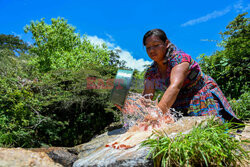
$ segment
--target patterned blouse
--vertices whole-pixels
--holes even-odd
[[[157,62],[153,62],[151,66],[147,70],[145,74],[145,80],[153,81],[154,85],[153,85],[155,90],[160,90],[164,92],[166,91],[170,84],[170,77],[171,71],[175,66],[184,62],[188,62],[190,64],[189,67],[188,75],[184,82],[175,102],[172,107],[178,111],[182,111],[184,115],[197,116],[210,115],[214,115],[220,118],[224,121],[224,119],[230,120],[236,117],[226,98],[225,97],[215,81],[211,77],[206,75],[202,72],[200,67],[197,62],[192,59],[190,55],[187,54],[182,51],[175,51],[172,55],[167,61],[166,80],[161,79],[161,75],[157,66]]]

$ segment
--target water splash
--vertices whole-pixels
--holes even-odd
[[[107,143],[117,139],[121,136],[121,134],[111,135],[106,134],[105,136],[104,134],[94,139],[90,142],[83,145],[85,146],[80,146],[79,152],[80,150],[79,158],[73,165],[73,167],[104,167],[121,166],[125,167],[148,166],[153,166],[152,160],[145,158],[149,150],[147,147],[139,148],[139,144],[129,149],[115,149],[111,147],[103,147],[105,146],[99,143]],[[184,117],[172,124],[170,124],[166,127],[164,127],[164,133],[168,135],[168,137],[173,137],[177,134],[181,132],[185,134],[190,132],[194,126],[209,118],[204,116],[200,117],[194,116],[196,117]],[[93,151],[89,152],[89,146],[93,147]]]
[[[164,129],[164,132],[170,136],[168,137],[174,136],[181,131],[187,131],[193,127],[191,126],[186,126],[192,122],[190,121],[183,122],[183,120],[177,121],[178,118],[183,117],[181,113],[171,109],[171,113],[163,114],[161,110],[157,106],[158,98],[154,101],[149,98],[153,94],[148,94],[144,96],[140,94],[136,93],[130,93],[127,98],[125,102],[124,106],[122,110],[123,116],[124,126],[127,130],[127,132],[123,134],[118,135],[118,138],[106,141],[106,147],[102,146],[98,148],[94,152],[89,155],[85,156],[74,163],[73,167],[92,166],[98,166],[102,167],[107,166],[145,166],[152,166],[152,164],[150,165],[151,161],[145,159],[148,152],[148,148],[139,148],[141,142],[149,137],[154,129]],[[115,148],[123,148],[121,149],[113,149]],[[128,147],[121,147],[126,146]]]
[[[106,147],[112,147],[116,149],[128,149],[133,147],[139,144],[143,141],[150,137],[153,131],[161,129],[168,126],[169,124],[173,124],[177,119],[176,114],[180,113],[172,111],[172,112],[163,113],[157,105],[158,101],[158,97],[154,102],[149,97],[153,95],[148,93],[145,97],[137,93],[130,93],[125,102],[124,106],[121,110],[123,114],[124,126],[127,130],[127,132],[121,136],[116,140],[106,144]]]
[[[123,167],[148,166],[153,166],[152,159],[147,159],[145,158],[150,148],[144,147],[139,149],[141,141],[147,139],[152,133],[153,129],[158,129],[162,131],[170,137],[173,137],[180,132],[184,133],[188,133],[197,123],[201,122],[205,117],[201,118],[197,117],[183,117],[181,113],[172,109],[170,113],[164,114],[162,112],[157,106],[158,99],[153,102],[149,97],[153,95],[149,95],[143,96],[136,93],[130,93],[125,102],[125,104],[122,110],[124,123],[124,127],[127,128],[127,132],[114,135],[110,135],[107,133],[106,137],[101,137],[102,141],[98,138],[94,139],[84,147],[82,147],[81,155],[79,155],[79,159],[73,165],[73,167],[89,167],[93,166],[98,167],[125,166]],[[88,152],[90,144],[95,149],[86,155],[85,152]],[[120,147],[124,145],[128,147]],[[113,149],[115,148],[123,148],[121,149]]]
[[[159,107],[158,106],[157,107],[159,95],[155,101],[151,100],[150,97],[154,94],[147,94],[143,96],[143,95],[136,93],[134,93],[130,92],[125,102],[124,106],[122,110],[123,116],[124,126],[128,129],[134,126],[138,126],[139,125],[143,122],[154,123],[154,124],[158,124],[162,123],[159,121],[162,121],[165,123],[172,123],[177,121],[177,119],[181,118],[182,114],[179,112],[175,111],[175,109],[171,108],[171,112],[163,114]],[[163,121],[163,119],[166,118],[170,118],[167,120]]]

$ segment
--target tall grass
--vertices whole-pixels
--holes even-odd
[[[152,156],[154,160],[154,166],[219,166],[229,166],[231,165],[236,166],[236,162],[243,164],[243,162],[249,158],[248,152],[244,150],[241,146],[242,142],[250,142],[248,141],[240,141],[234,138],[234,132],[227,128],[231,125],[228,123],[222,125],[218,122],[213,119],[210,119],[204,122],[203,122],[196,127],[188,134],[179,134],[173,138],[168,137],[168,135],[161,131],[155,131],[151,137],[142,143],[142,146],[146,147],[150,147],[150,150],[148,156]]]

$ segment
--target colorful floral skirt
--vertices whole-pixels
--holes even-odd
[[[229,104],[226,98],[222,92],[218,85],[211,77],[204,74],[202,74],[200,78],[197,81],[197,82],[190,86],[185,88],[181,89],[176,101],[172,107],[176,109],[177,111],[181,111],[185,114],[183,115],[195,116],[214,115],[218,117],[224,122],[225,118],[227,120],[237,119],[235,114]]]

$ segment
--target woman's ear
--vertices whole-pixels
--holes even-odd
[[[168,38],[165,42],[166,47],[168,47],[169,43],[169,42]]]

